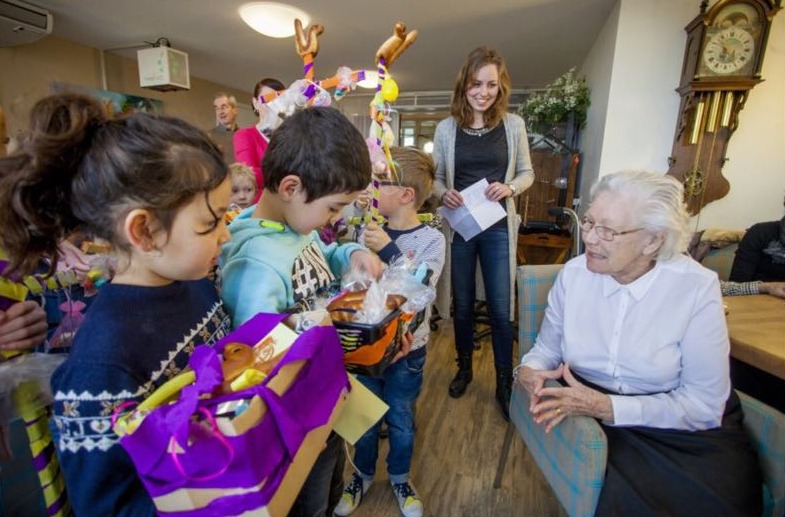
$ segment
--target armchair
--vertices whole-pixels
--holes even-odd
[[[529,412],[529,401],[526,390],[514,384],[510,407],[510,420],[497,471],[495,487],[499,486],[512,440],[516,429],[562,505],[570,516],[590,516],[594,513],[604,480],[607,450],[606,437],[598,423],[590,417],[571,417],[563,421],[549,433],[533,421]],[[785,415],[740,392],[739,393],[745,415],[745,425],[758,451],[764,482],[764,516],[780,516],[785,512]],[[519,352],[521,356],[533,346],[547,305],[547,295],[562,265],[525,265],[518,268]]]

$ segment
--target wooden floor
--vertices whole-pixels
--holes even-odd
[[[448,396],[448,384],[456,372],[452,322],[439,321],[439,329],[431,334],[423,389],[418,402],[416,418],[417,428],[411,480],[423,499],[426,515],[451,517],[560,516],[566,515],[541,473],[516,434],[510,453],[500,488],[494,489],[493,484],[507,424],[494,400],[495,378],[490,338],[482,339],[482,348],[474,353],[474,379],[463,398],[457,399]],[[379,461],[375,481],[360,506],[352,515],[359,517],[399,517],[400,513],[390,487],[386,469],[387,440],[381,440]],[[351,473],[351,465],[347,462],[346,476]]]

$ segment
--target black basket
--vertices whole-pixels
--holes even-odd
[[[392,311],[381,321],[373,324],[353,322],[333,321],[333,324],[341,340],[341,344],[345,353],[352,352],[363,346],[376,342],[381,338],[385,327],[396,318],[400,317],[401,311],[397,309]]]

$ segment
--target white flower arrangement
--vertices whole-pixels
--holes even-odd
[[[545,91],[531,95],[523,106],[519,107],[519,115],[523,117],[529,128],[548,127],[566,121],[572,113],[574,119],[575,129],[580,130],[585,126],[587,113],[590,103],[590,91],[587,85],[585,76],[576,76],[574,67],[572,68],[546,87]]]

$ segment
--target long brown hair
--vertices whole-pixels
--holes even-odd
[[[499,52],[484,46],[475,49],[469,54],[456,79],[451,106],[451,113],[459,127],[469,127],[473,121],[473,110],[466,97],[466,93],[481,68],[489,64],[495,65],[498,71],[499,79],[499,92],[496,99],[489,109],[484,114],[484,122],[486,126],[491,127],[498,125],[507,110],[511,86],[510,80],[505,61]]]
[[[59,241],[77,229],[109,241],[117,250],[126,251],[131,247],[119,231],[121,219],[134,208],[146,208],[154,214],[162,230],[168,233],[178,211],[198,194],[206,197],[225,180],[228,172],[221,153],[205,132],[179,119],[138,112],[122,119],[109,120],[102,105],[93,98],[78,94],[66,93],[42,98],[32,109],[28,134],[21,141],[19,149],[0,161],[0,244],[9,256],[10,267],[6,274],[13,272],[30,273],[44,257],[57,262]]]

